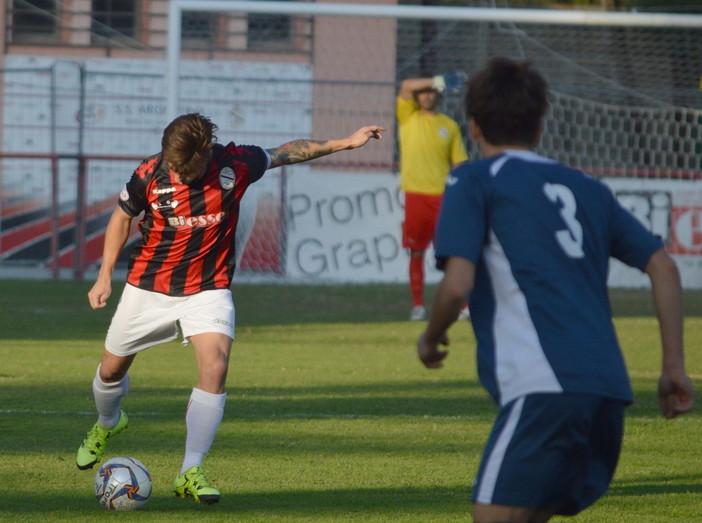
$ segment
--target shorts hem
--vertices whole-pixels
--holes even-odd
[[[183,338],[186,339],[196,335],[214,333],[227,335],[229,337],[233,340],[235,339],[234,333],[230,330],[225,331],[224,329],[220,330],[221,329],[214,329],[203,329],[202,330],[196,329],[195,332],[189,332],[187,333],[183,332]]]
[[[178,338],[178,334],[176,334],[171,337],[157,341],[146,344],[142,344],[138,346],[127,351],[123,351],[122,353],[116,351],[105,345],[105,350],[114,355],[118,357],[124,357],[134,355],[155,346],[173,341]]]

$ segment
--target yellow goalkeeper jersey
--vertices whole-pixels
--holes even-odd
[[[399,126],[399,135],[401,190],[408,192],[437,195],[443,194],[448,173],[453,165],[466,161],[468,157],[459,127],[455,121],[446,115],[439,113],[429,115],[421,113],[414,99],[404,99],[398,96],[396,104],[396,116]]]

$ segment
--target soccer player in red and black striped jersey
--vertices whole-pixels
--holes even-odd
[[[120,405],[129,388],[128,369],[139,351],[177,338],[179,323],[184,339],[193,345],[199,371],[199,380],[192,392],[186,413],[186,439],[184,460],[173,486],[179,497],[193,496],[197,502],[209,504],[219,501],[220,493],[207,480],[201,467],[222,419],[226,397],[225,388],[231,346],[234,336],[234,307],[230,287],[235,267],[235,239],[241,200],[249,185],[261,178],[267,169],[307,161],[340,151],[362,147],[372,138],[381,139],[382,127],[373,125],[361,128],[347,138],[322,141],[299,139],[269,150],[254,146],[216,143],[216,125],[200,114],[187,114],[177,118],[164,129],[161,152],[142,161],[124,188],[107,227],[101,267],[96,282],[87,295],[93,309],[103,308],[112,291],[111,279],[118,258],[127,241],[132,220],[143,213],[138,225],[142,237],[131,253],[126,285],[107,333],[102,360],[93,382],[93,392],[99,418],[79,448],[76,460],[79,469],[89,469],[102,459],[107,439],[127,428],[128,420]]]

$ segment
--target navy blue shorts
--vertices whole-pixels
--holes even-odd
[[[606,492],[613,476],[620,453],[623,435],[625,402],[595,395],[565,394],[533,394],[516,399],[501,409],[489,437],[473,489],[472,501],[485,504],[554,509],[556,514],[574,515],[591,505]]]

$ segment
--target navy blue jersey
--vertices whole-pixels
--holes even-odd
[[[595,394],[631,402],[632,393],[625,365],[613,327],[607,289],[609,258],[614,257],[643,271],[652,254],[662,246],[661,241],[647,230],[633,215],[621,207],[605,184],[583,173],[526,151],[509,151],[498,156],[461,165],[449,176],[436,235],[436,263],[441,269],[447,258],[456,256],[468,259],[476,264],[476,281],[470,300],[471,317],[478,345],[478,369],[481,382],[496,401],[503,405],[520,396],[540,392],[574,392]]]

